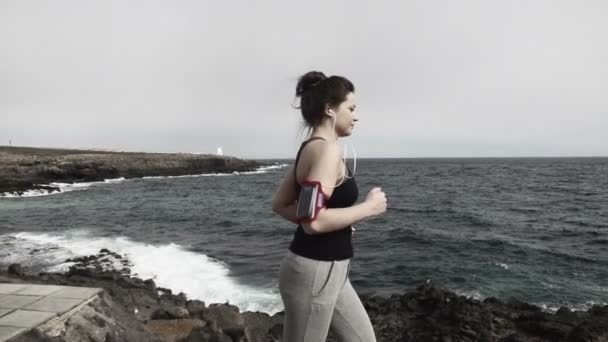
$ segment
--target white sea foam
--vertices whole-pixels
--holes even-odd
[[[553,313],[558,312],[556,311],[560,308],[556,306],[547,305],[543,303],[539,303],[541,304],[533,304],[541,308],[542,311]]]
[[[35,197],[49,195],[52,193],[47,190],[43,189],[31,189],[33,190],[28,190],[23,192],[21,195],[15,192],[10,192],[0,193],[0,198],[10,198],[31,197]],[[60,193],[58,192],[52,192],[55,193]]]
[[[290,165],[286,164],[276,164],[274,165],[273,165],[261,167],[257,170],[263,171],[267,171],[272,170],[285,168],[286,167]]]
[[[586,303],[574,304],[575,305],[570,304],[564,306],[573,311],[584,311],[588,310],[595,305],[603,306],[608,305],[608,302],[588,301],[584,302]],[[532,303],[538,306],[544,311],[554,313],[559,310],[561,306],[553,305],[548,305],[544,303]]]
[[[61,235],[25,232],[0,236],[0,245],[4,251],[0,255],[0,264],[17,263],[29,265],[36,261],[44,260],[45,271],[66,271],[72,263],[63,263],[68,258],[97,254],[103,247],[129,258],[132,274],[143,279],[153,278],[158,286],[169,288],[175,293],[183,292],[191,299],[198,299],[210,303],[221,303],[228,302],[237,306],[244,311],[262,311],[271,314],[282,310],[282,304],[276,288],[259,288],[239,283],[229,275],[230,271],[225,263],[202,254],[192,252],[177,244],[172,243],[160,245],[154,245],[137,242],[125,237],[116,237],[112,238],[96,237],[85,231],[71,231]]]
[[[587,285],[588,286],[583,286],[583,288],[589,290],[593,291],[606,292],[608,293],[608,286],[592,285],[591,286]]]
[[[57,188],[59,190],[50,192],[50,191],[42,189],[28,190],[21,195],[15,192],[0,193],[0,198],[11,198],[32,197],[52,195],[79,190],[84,190],[96,185],[105,184],[113,184],[120,183],[126,180],[123,176],[122,178],[110,179],[105,179],[104,181],[92,182],[64,183],[55,182],[41,186],[49,186]],[[273,165],[260,167],[254,171],[240,172],[235,171],[231,173],[212,173],[191,175],[171,176],[151,176],[141,177],[144,179],[161,179],[184,178],[209,177],[259,174],[263,174],[273,170],[280,169],[288,166],[288,164],[277,164]]]
[[[510,268],[508,264],[504,263],[495,263],[496,266],[499,266],[506,270],[509,270]]]
[[[126,180],[124,177],[119,177],[121,178],[111,179],[105,179],[104,182],[107,183],[113,184],[118,183],[120,183]]]
[[[594,305],[608,305],[608,303],[604,302],[592,301],[586,301],[585,303],[571,304],[563,305],[573,311],[585,311],[589,309]],[[482,301],[488,297],[475,290],[468,291],[458,290],[452,291],[458,295],[462,295],[468,298],[472,298],[476,300]],[[535,305],[539,307],[546,312],[554,313],[561,307],[556,304],[539,303],[535,302],[530,302],[530,304]]]
[[[481,300],[485,299],[485,295],[484,297],[480,292],[476,290],[468,291],[458,290],[454,290],[454,293],[460,296],[464,296],[468,298],[472,298],[477,300]]]
[[[185,178],[210,177],[219,177],[240,175],[263,174],[273,170],[280,169],[288,166],[288,164],[278,164],[274,165],[260,167],[253,171],[249,171],[241,172],[236,171],[229,173],[215,173],[197,174],[191,175],[169,176],[151,176],[141,177],[144,179],[162,179]]]
[[[103,181],[88,182],[66,183],[50,183],[50,186],[54,186],[59,188],[61,192],[67,192],[87,189],[91,187],[106,184],[115,184],[124,182],[126,180],[123,176],[119,178],[111,179],[106,179]]]
[[[122,178],[110,179],[105,179],[104,181],[88,182],[66,183],[55,182],[48,184],[40,185],[45,186],[53,187],[58,189],[58,191],[50,191],[42,189],[27,190],[21,195],[14,193],[4,193],[0,194],[0,198],[33,197],[51,195],[59,194],[72,191],[85,190],[93,186],[105,184],[113,184],[120,183],[126,180],[125,178],[121,177]]]

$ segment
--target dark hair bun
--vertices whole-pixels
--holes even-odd
[[[297,84],[296,89],[296,96],[299,97],[304,93],[312,89],[316,86],[321,82],[327,78],[324,73],[317,71],[311,71],[301,76]]]

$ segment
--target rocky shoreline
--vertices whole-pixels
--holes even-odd
[[[225,173],[253,171],[262,165],[252,160],[244,160],[232,157],[207,154],[165,153],[111,152],[103,151],[75,150],[0,146],[0,194],[20,195],[29,190],[39,190],[49,192],[59,191],[58,187],[49,184],[58,183],[91,182],[119,178],[135,178],[147,176],[169,176],[192,175],[210,173]]]
[[[11,341],[17,342],[32,341],[62,342],[89,341],[173,341],[178,342],[201,341],[231,342],[280,341],[283,317],[282,311],[272,316],[259,312],[239,312],[238,307],[228,304],[207,304],[201,301],[188,299],[184,294],[174,294],[168,289],[157,287],[152,279],[143,280],[132,276],[123,257],[104,248],[97,255],[69,260],[73,264],[67,273],[49,273],[29,274],[18,265],[11,265],[8,270],[0,272],[0,282],[20,282],[99,287],[104,289],[100,296],[58,326],[42,326]],[[572,311],[564,307],[553,313],[544,312],[539,307],[513,299],[505,300],[490,298],[481,301],[457,295],[445,289],[437,288],[428,283],[401,294],[394,294],[389,298],[374,296],[361,296],[375,329],[378,341],[424,342],[428,341],[449,342],[497,341],[502,342],[537,342],[541,341],[566,342],[608,342],[608,306],[595,306],[587,311]],[[337,341],[330,331],[329,341]]]

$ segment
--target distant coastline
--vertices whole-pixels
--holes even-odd
[[[52,183],[67,183],[103,181],[107,179],[148,177],[153,176],[177,176],[213,173],[252,172],[263,165],[256,161],[241,159],[234,157],[209,154],[174,153],[119,152],[103,150],[90,150],[43,148],[8,146],[0,146],[0,197],[7,194],[20,195],[27,191],[36,190],[51,192],[59,191],[59,187],[50,185]]]

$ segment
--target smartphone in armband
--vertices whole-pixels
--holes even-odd
[[[296,217],[301,218],[311,218],[314,213],[314,201],[317,197],[317,191],[318,193],[317,187],[310,185],[306,185],[301,187],[300,196],[299,194]]]
[[[321,208],[325,207],[325,196],[322,191],[320,183],[316,182],[306,181],[301,187],[301,189],[297,204],[296,217],[298,221],[311,221],[315,219]]]

